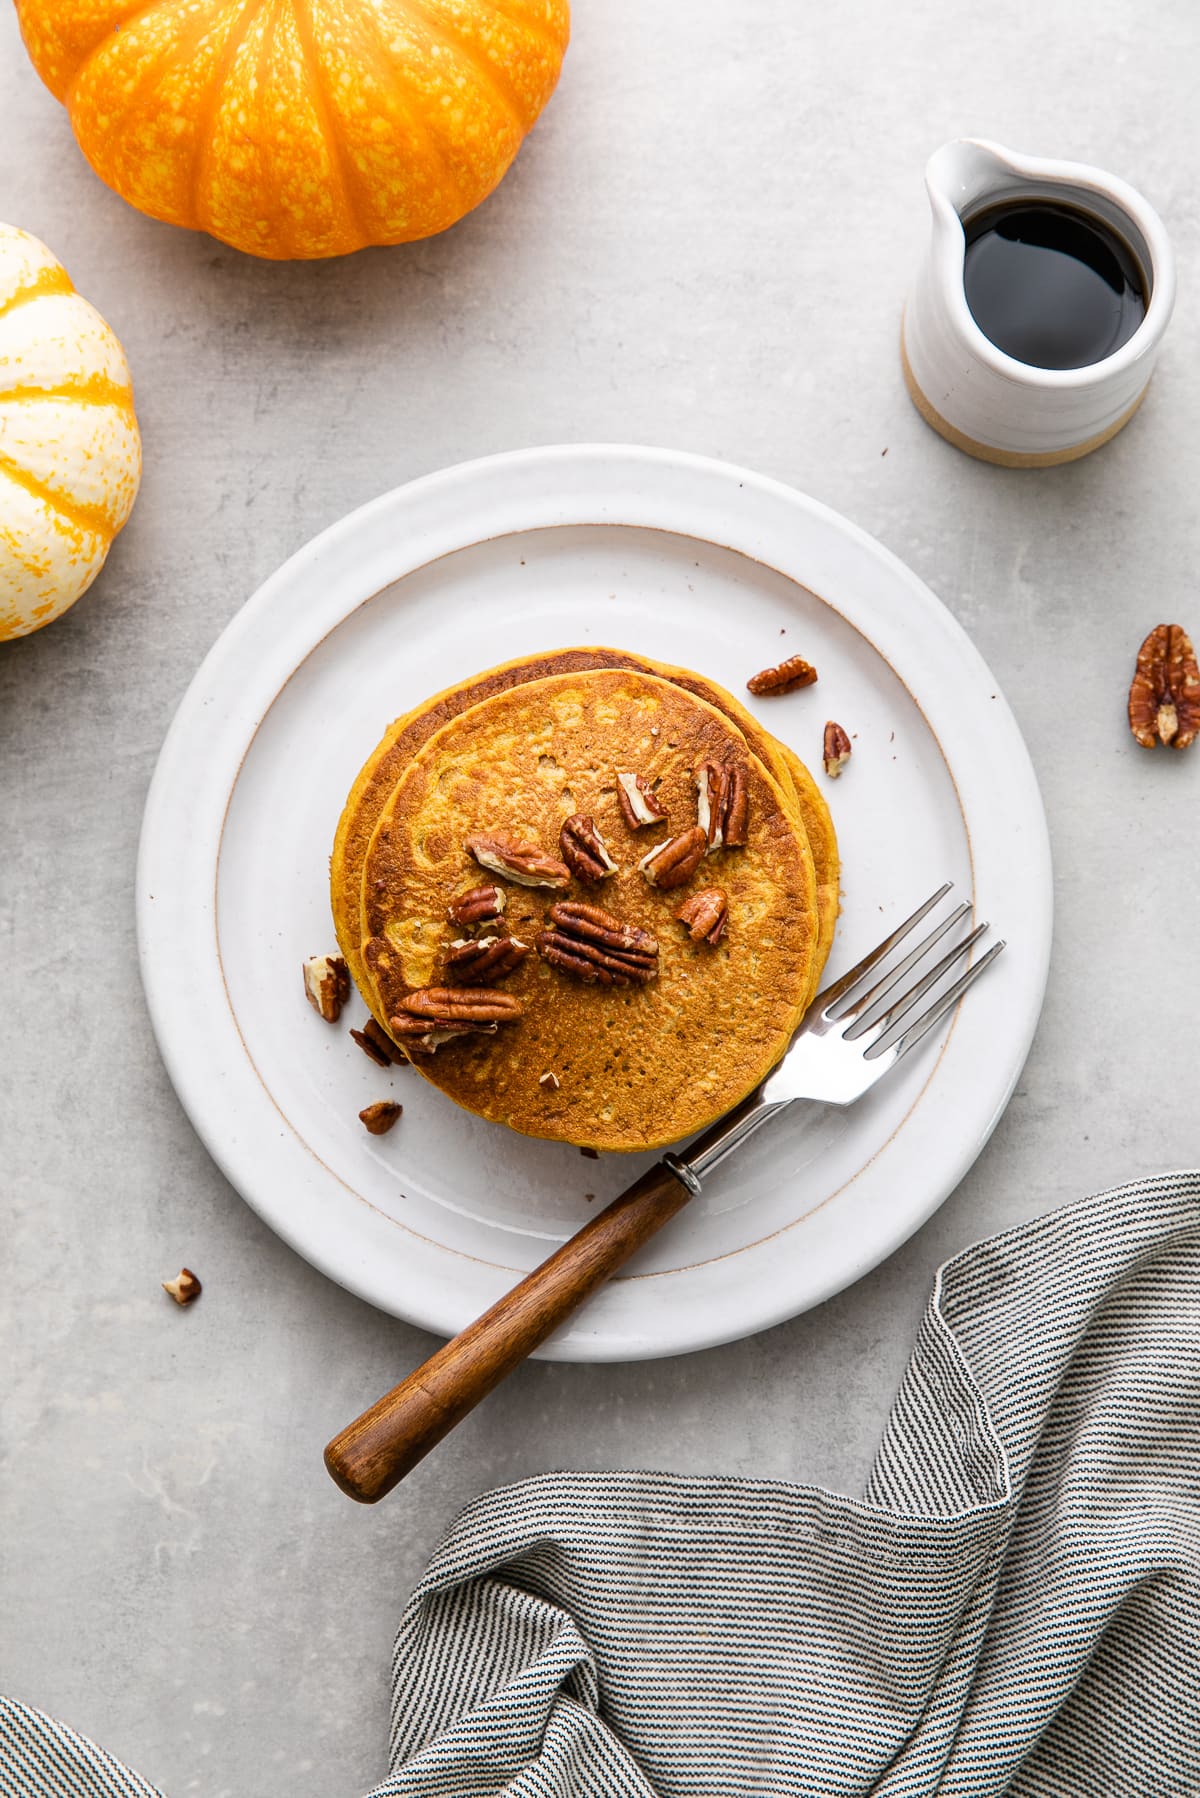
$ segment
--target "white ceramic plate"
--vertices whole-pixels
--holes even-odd
[[[668,452],[580,445],[516,453],[460,466],[390,493],[331,527],[272,576],[231,623],[200,668],[167,737],[147,803],[137,877],[143,979],[160,1047],[178,1093],[209,1150],[240,1193],[299,1254],[372,1304],[446,1335],[462,1327],[642,1170],[651,1157],[582,1158],[575,1149],[526,1139],[467,1115],[410,1070],[378,1071],[346,1034],[364,1016],[357,996],[338,1027],[323,1024],[302,998],[301,959],[334,946],[326,886],[329,849],[344,796],[387,722],[439,688],[520,653],[586,642],[620,646],[713,675],[742,696],[750,673],[793,652],[820,668],[817,687],[755,705],[771,729],[818,769],[824,720],[836,717],[855,738],[851,766],[829,790],[842,848],[844,909],[828,974],[848,965],[947,878],[1010,944],[948,1028],[850,1112],[815,1110],[769,1129],[542,1352],[556,1359],[631,1359],[687,1351],[751,1333],[811,1306],[871,1269],[929,1216],[977,1157],[1013,1089],[1033,1035],[1047,975],[1052,883],[1043,810],[1026,749],[997,685],[959,626],[917,578],[860,530],[797,492],[735,468]],[[403,1121],[383,1139],[365,1134],[356,1112],[388,1094],[403,1101]]]

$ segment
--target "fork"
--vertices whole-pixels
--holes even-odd
[[[898,994],[897,990],[969,913],[971,905],[962,902],[885,973],[882,966],[951,890],[947,882],[855,965],[814,999],[779,1064],[754,1091],[680,1154],[668,1153],[494,1305],[340,1433],[325,1447],[325,1464],[332,1478],[352,1499],[371,1504],[387,1494],[482,1399],[556,1330],[649,1239],[701,1191],[708,1176],[753,1135],[802,1099],[843,1106],[853,1103],[923,1040],[1006,946],[999,940],[913,1018],[912,1013],[990,928],[979,923]],[[878,969],[881,977],[860,992],[865,980]]]

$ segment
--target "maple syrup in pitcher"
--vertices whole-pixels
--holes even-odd
[[[1059,370],[1089,366],[1105,360],[1131,338],[1144,320],[1149,298],[1148,283],[1130,246],[1100,218],[1074,205],[1026,197],[991,204],[963,221],[965,239],[964,289],[970,311],[982,332],[1004,353],[1032,367]]]

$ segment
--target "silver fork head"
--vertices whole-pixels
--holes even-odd
[[[1005,947],[1003,940],[995,943],[924,1009],[917,1011],[921,1001],[979,941],[990,926],[981,922],[922,973],[919,966],[971,909],[968,903],[958,906],[885,972],[881,967],[951,890],[947,882],[867,955],[814,999],[787,1052],[761,1089],[762,1099],[776,1104],[803,1097],[838,1104],[851,1103],[877,1081],[931,1031]],[[866,978],[879,969],[882,975],[870,984]],[[906,977],[915,971],[918,975],[910,985]]]

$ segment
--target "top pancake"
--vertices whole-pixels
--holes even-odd
[[[461,1105],[518,1130],[603,1149],[641,1149],[665,1144],[704,1126],[745,1096],[782,1054],[807,1004],[818,943],[814,860],[793,803],[727,716],[670,681],[628,669],[591,669],[511,686],[445,722],[410,761],[380,819],[367,855],[363,883],[369,1003],[385,1021],[411,989],[442,983],[442,957],[459,932],[445,920],[453,895],[489,879],[464,850],[465,838],[480,830],[506,832],[555,854],[562,820],[574,811],[592,815],[621,871],[598,886],[555,892],[510,885],[499,931],[531,944],[551,904],[562,897],[594,903],[654,933],[659,945],[659,978],[645,987],[611,989],[580,984],[532,954],[502,986],[525,1005],[525,1016],[491,1036],[469,1037],[414,1060],[421,1072]],[[635,864],[648,848],[696,820],[694,765],[705,758],[738,762],[748,770],[749,824],[747,847],[707,857],[684,888],[665,892],[650,887]],[[717,947],[692,944],[673,914],[687,893],[714,884],[729,894],[729,928]],[[628,768],[646,775],[669,813],[669,826],[629,832],[617,802],[615,773]]]
[[[816,871],[819,940],[811,977],[814,992],[832,940],[837,919],[839,865],[834,830],[827,805],[809,771],[790,750],[777,742],[740,703],[718,685],[689,670],[674,668],[607,647],[574,647],[516,659],[444,691],[390,725],[356,779],[339,822],[331,860],[331,899],[338,944],[364,997],[372,990],[363,961],[363,869],[370,840],[396,785],[417,752],[443,725],[493,694],[552,675],[602,668],[633,668],[670,679],[730,718],[783,791],[797,805],[809,839]]]

